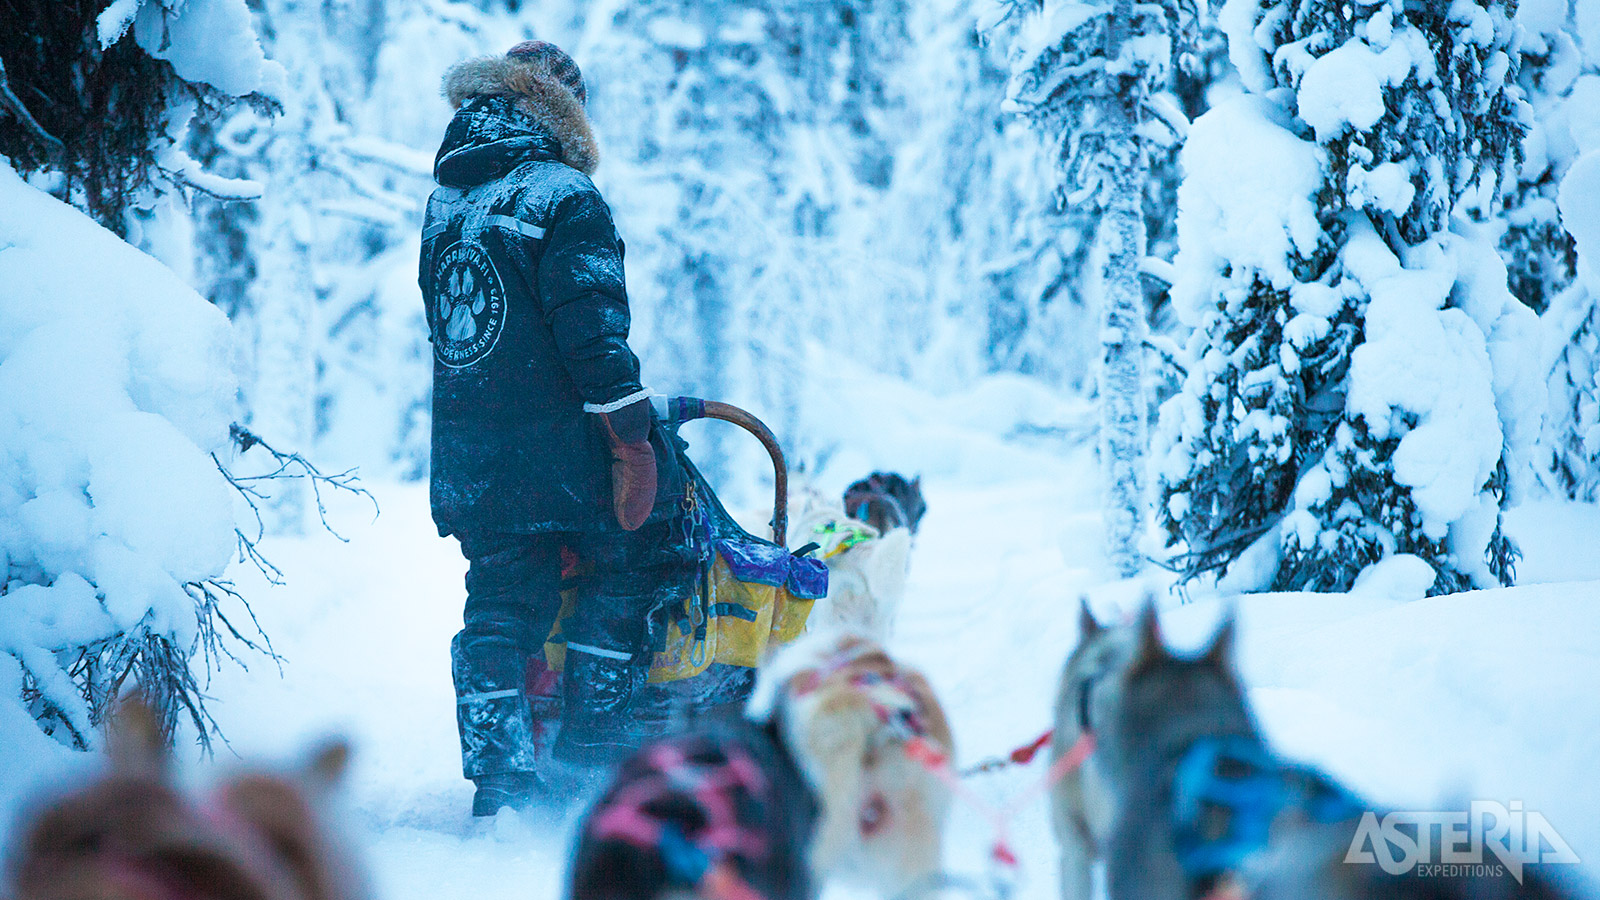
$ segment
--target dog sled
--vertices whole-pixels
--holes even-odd
[[[696,562],[695,580],[669,595],[650,617],[646,651],[651,654],[648,682],[635,702],[635,717],[646,723],[669,720],[677,711],[741,704],[754,687],[755,669],[770,649],[793,640],[802,633],[813,605],[827,593],[828,570],[821,561],[787,549],[787,469],[782,450],[772,432],[755,416],[732,405],[689,397],[656,400],[658,417],[687,477],[683,519]],[[690,457],[678,431],[684,423],[700,419],[717,419],[733,423],[754,435],[769,453],[774,469],[775,488],[771,540],[751,535],[727,511]],[[574,612],[576,580],[583,575],[583,561],[571,559],[563,570],[563,608],[545,646],[544,658],[530,665],[528,688],[537,721],[557,720],[561,701],[560,680],[566,653],[563,625]]]

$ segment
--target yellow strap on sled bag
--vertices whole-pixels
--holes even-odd
[[[714,664],[756,667],[771,648],[795,640],[802,632],[816,600],[826,592],[826,569],[814,560],[793,557],[777,545],[733,544],[721,542],[699,591],[687,597],[668,622],[665,648],[655,653],[648,680],[652,683],[672,682],[701,675]],[[563,669],[566,647],[561,625],[575,612],[575,590],[563,591],[563,605],[544,650],[549,667],[558,671]],[[763,557],[752,563],[751,556]]]

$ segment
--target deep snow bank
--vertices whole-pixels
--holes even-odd
[[[44,736],[19,706],[24,668],[58,716],[93,743],[87,709],[66,669],[77,661],[76,650],[140,627],[168,637],[180,648],[194,644],[197,607],[182,585],[222,575],[235,545],[231,491],[209,454],[226,448],[236,395],[230,327],[225,317],[161,264],[125,243],[82,214],[23,182],[10,167],[0,165],[0,771],[0,804],[9,807],[15,792],[60,755],[62,745]]]

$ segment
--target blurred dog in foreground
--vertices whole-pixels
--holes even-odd
[[[1132,657],[1136,645],[1134,629],[1101,626],[1083,599],[1080,606],[1078,642],[1067,661],[1058,685],[1051,745],[1053,759],[1063,758],[1087,734],[1091,734],[1116,706],[1122,675]],[[1115,806],[1101,756],[1091,753],[1080,765],[1070,768],[1051,788],[1052,822],[1060,849],[1060,883],[1063,900],[1091,900],[1092,866],[1109,838]]]
[[[927,509],[918,478],[909,480],[897,474],[877,472],[851,485],[837,503],[814,494],[807,498],[793,532],[798,543],[814,542],[829,571],[829,591],[811,613],[812,629],[853,631],[881,642],[888,639],[896,612],[905,593],[913,538]]]
[[[1506,866],[1461,866],[1462,874],[1427,878],[1415,873],[1390,874],[1373,861],[1350,860],[1369,808],[1324,773],[1278,759],[1265,744],[1247,703],[1232,661],[1233,621],[1225,621],[1208,647],[1193,657],[1176,657],[1162,643],[1153,606],[1147,603],[1136,626],[1132,654],[1119,666],[1115,652],[1103,699],[1098,681],[1088,694],[1089,726],[1095,730],[1101,772],[1112,796],[1113,821],[1104,847],[1110,900],[1233,900],[1464,900],[1561,897],[1542,866],[1524,866],[1519,882]]]
[[[701,900],[808,900],[816,894],[805,857],[817,819],[817,802],[779,733],[783,723],[774,720],[763,723],[716,722],[644,747],[623,764],[611,785],[581,822],[568,888],[569,900],[659,900],[663,898],[697,898]]]
[[[109,771],[88,784],[37,808],[19,824],[20,840],[10,861],[15,900],[361,900],[365,887],[349,857],[317,811],[326,793],[342,776],[350,753],[343,743],[330,744],[318,751],[302,771],[286,774],[250,770],[225,780],[203,801],[197,802],[178,786],[172,761],[152,714],[140,703],[129,703],[119,712],[111,730]]]
[[[953,755],[953,741],[947,717],[924,676],[894,661],[875,643],[857,635],[817,633],[808,635],[781,651],[762,669],[750,708],[752,716],[769,716],[782,723],[782,732],[800,766],[821,799],[822,819],[810,851],[811,869],[818,877],[837,876],[897,896],[940,871],[942,836],[951,800],[950,788],[907,749],[915,741],[947,759]]]

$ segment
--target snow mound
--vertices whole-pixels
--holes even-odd
[[[1178,194],[1179,255],[1172,293],[1176,309],[1191,326],[1199,323],[1207,309],[1214,309],[1213,280],[1228,263],[1236,271],[1254,269],[1278,288],[1288,288],[1295,281],[1287,261],[1296,254],[1309,255],[1323,234],[1312,198],[1323,182],[1323,155],[1316,145],[1298,138],[1286,125],[1284,111],[1268,100],[1241,95],[1217,106],[1194,121],[1181,158],[1186,175]]]
[[[1563,226],[1576,241],[1579,258],[1578,271],[1591,293],[1600,294],[1600,149],[1584,155],[1572,164],[1561,184],[1558,201]]]
[[[0,400],[0,606],[0,661],[10,670],[13,656],[74,727],[87,734],[87,712],[62,665],[56,652],[91,645],[140,625],[187,648],[196,637],[196,607],[183,585],[222,575],[234,548],[233,497],[211,454],[227,447],[236,396],[231,327],[223,314],[162,266],[71,208],[27,184],[9,167],[0,166]],[[0,689],[0,718],[10,720],[20,690]],[[5,735],[0,743],[32,740]],[[10,678],[0,670],[0,688]]]
[[[1403,44],[1394,44],[1380,55],[1362,41],[1353,39],[1312,62],[1302,78],[1297,95],[1299,117],[1314,129],[1319,142],[1326,142],[1339,136],[1347,127],[1358,132],[1366,132],[1384,116],[1386,107],[1383,91],[1385,86],[1398,84],[1410,70],[1410,63]]]

